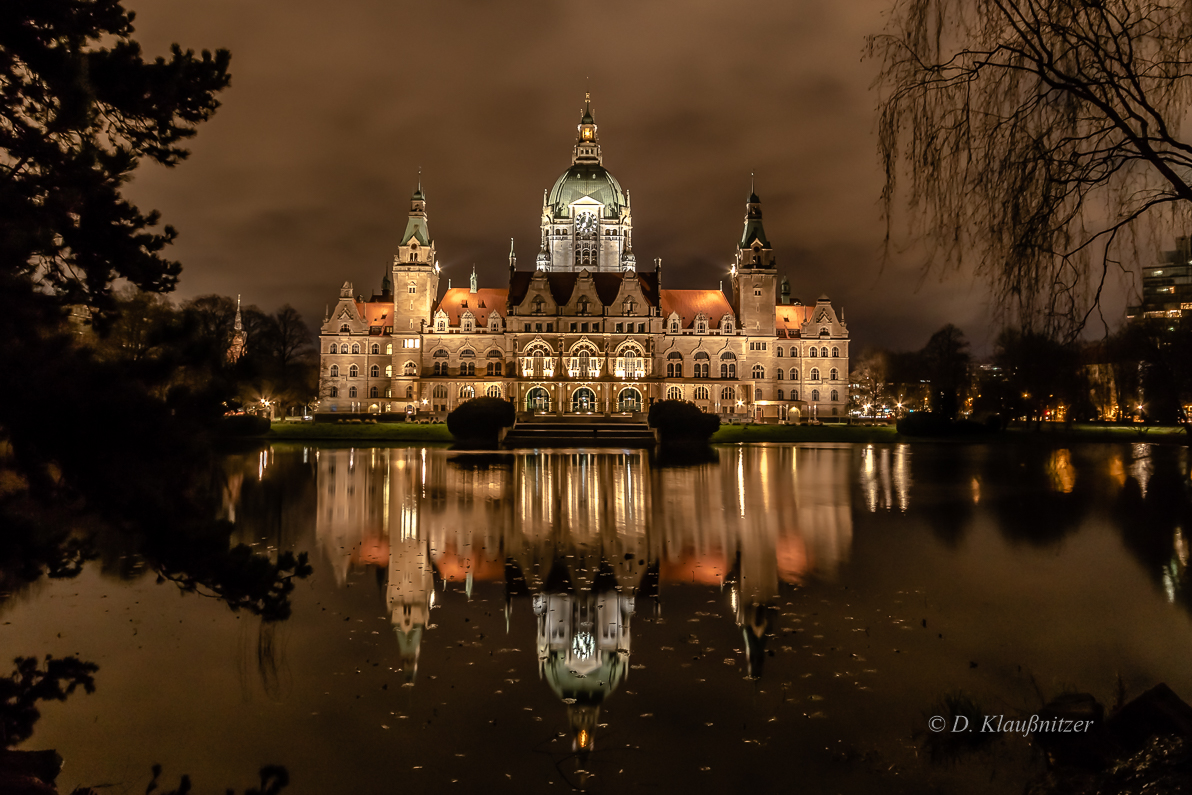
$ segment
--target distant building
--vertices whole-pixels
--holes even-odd
[[[1143,268],[1142,283],[1142,304],[1127,308],[1127,318],[1132,320],[1138,318],[1178,318],[1192,311],[1192,238],[1186,236],[1177,238],[1175,250],[1163,252],[1161,264]]]
[[[244,331],[243,326],[240,302],[240,297],[238,294],[237,299],[237,307],[234,322],[234,326],[227,354],[228,363],[235,363],[246,353],[247,333]]]
[[[712,413],[772,422],[845,416],[849,395],[849,336],[846,324],[826,295],[807,306],[791,299],[789,283],[783,278],[781,299],[774,252],[764,230],[760,197],[751,193],[731,271],[731,296],[718,289],[671,289],[664,287],[660,261],[651,271],[639,271],[632,243],[633,224],[630,195],[604,167],[589,102],[581,118],[571,164],[545,194],[540,213],[541,245],[532,270],[518,270],[511,245],[507,285],[480,288],[473,270],[469,286],[440,290],[441,265],[428,226],[426,198],[420,185],[413,195],[406,228],[379,294],[365,300],[347,281],[321,329],[320,413],[399,413],[440,417],[465,400],[484,395],[512,400],[521,412],[552,415],[635,414],[662,399],[687,400]]]

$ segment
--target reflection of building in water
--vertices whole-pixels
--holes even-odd
[[[463,582],[469,594],[473,581],[506,579],[513,591],[537,595],[536,605],[551,615],[552,605],[563,606],[604,633],[615,615],[617,632],[627,632],[633,599],[647,581],[729,584],[736,622],[757,641],[765,636],[768,606],[776,601],[781,583],[797,584],[811,574],[831,576],[851,546],[850,450],[827,447],[761,447],[722,449],[719,464],[675,469],[652,469],[647,452],[557,452],[475,455],[420,449],[321,450],[318,454],[317,537],[338,583],[345,583],[352,570],[370,566],[387,570],[387,600],[408,675],[412,675],[433,600],[435,578]],[[618,599],[607,623],[600,610]],[[907,464],[896,457],[894,482]],[[628,649],[627,635],[610,650]]]
[[[555,589],[565,587],[560,583],[544,593],[535,594],[533,598],[534,611],[537,616],[537,650],[540,675],[547,681],[553,691],[567,706],[568,719],[573,739],[573,751],[591,751],[601,705],[627,675],[630,646],[630,619],[634,611],[634,596],[630,590],[619,592],[608,587],[605,582],[606,589],[578,591],[570,593]]]
[[[869,445],[862,449],[861,483],[869,512],[876,512],[878,508],[906,512],[909,507],[909,498],[911,481],[909,460],[910,454],[909,446],[905,444],[890,447]]]

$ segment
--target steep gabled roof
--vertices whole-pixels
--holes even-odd
[[[730,304],[724,293],[716,289],[694,290],[684,290],[666,289],[661,291],[661,314],[665,321],[673,313],[679,314],[682,328],[691,328],[698,314],[705,314],[712,326],[716,325],[725,314],[734,314]]]
[[[478,326],[487,326],[491,314],[496,311],[500,317],[505,317],[508,290],[499,288],[480,288],[473,294],[469,288],[452,288],[447,291],[434,309],[432,313],[442,310],[448,314],[450,325],[458,325],[463,314],[470,311],[474,317]]]

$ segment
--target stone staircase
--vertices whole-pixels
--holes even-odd
[[[507,448],[550,447],[630,447],[635,448],[652,447],[657,443],[654,431],[641,419],[606,417],[573,417],[563,418],[519,419],[506,434],[501,444]]]

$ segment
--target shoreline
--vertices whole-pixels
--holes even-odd
[[[1037,444],[1116,443],[1189,444],[1189,437],[1180,426],[1124,426],[1077,424],[1070,426],[1044,423],[1036,430],[1033,423],[1014,423],[1005,432],[997,434],[945,437],[910,437],[899,434],[894,426],[836,425],[724,425],[709,439],[709,444],[788,443],[811,442],[844,443],[992,443]],[[368,424],[292,423],[274,422],[267,434],[252,439],[277,442],[328,441],[401,442],[451,443],[455,441],[445,424],[386,423]]]

